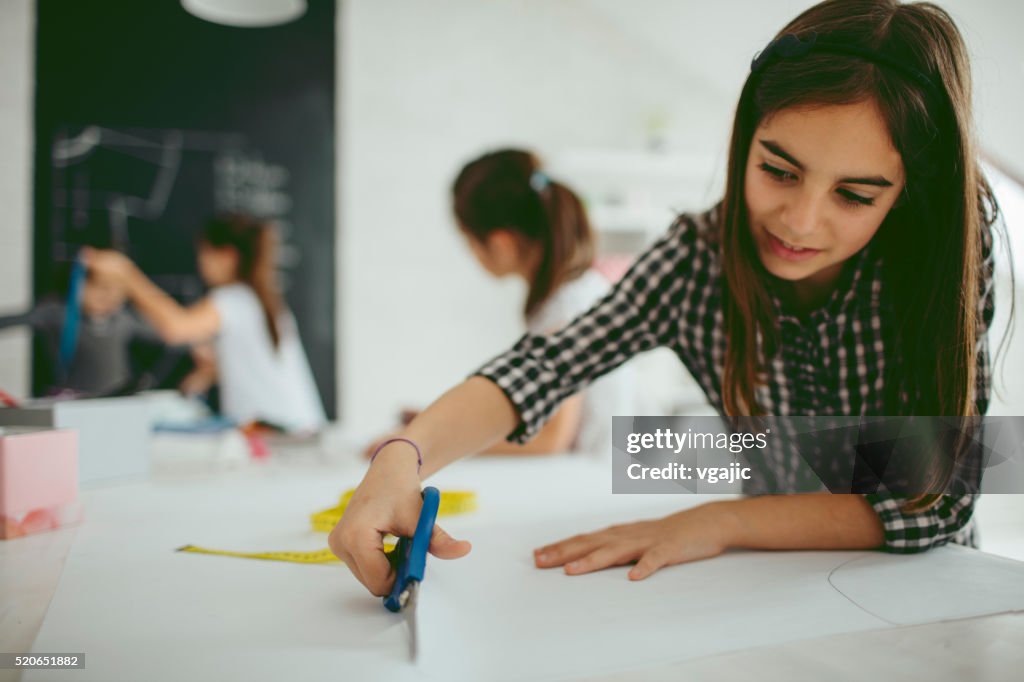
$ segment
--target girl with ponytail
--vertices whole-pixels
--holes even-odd
[[[524,309],[526,328],[532,334],[547,334],[561,329],[608,292],[609,282],[592,267],[594,259],[594,236],[582,202],[568,186],[546,175],[537,157],[526,150],[505,149],[487,153],[463,166],[452,187],[453,211],[459,228],[480,265],[494,277],[516,276],[524,280],[528,288]],[[612,415],[632,413],[631,372],[625,367],[564,402],[537,435],[525,444],[500,443],[487,452],[510,454],[540,454],[575,450],[591,453],[609,452]]]
[[[263,420],[290,430],[316,430],[327,420],[292,316],[285,306],[276,281],[274,233],[270,225],[243,215],[231,214],[209,220],[198,241],[199,273],[211,291],[199,301],[185,308],[160,289],[125,256],[115,251],[84,250],[84,258],[89,268],[121,281],[132,301],[166,343],[199,345],[212,341],[223,414],[240,422]]]

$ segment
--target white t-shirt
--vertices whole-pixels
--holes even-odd
[[[246,284],[233,284],[213,289],[211,297],[220,317],[220,330],[216,340],[216,352],[223,414],[241,422],[262,419],[292,430],[315,430],[327,420],[292,314],[286,311],[279,315],[279,347],[274,348],[260,301],[253,290]]]
[[[633,369],[626,364],[600,378],[584,390],[580,428],[572,450],[593,455],[610,458],[612,445],[612,416],[619,415],[628,416],[635,412],[635,378]],[[527,320],[528,331],[535,334],[549,334],[562,328],[580,314],[586,311],[610,290],[610,284],[598,271],[591,269],[576,279],[561,286]]]

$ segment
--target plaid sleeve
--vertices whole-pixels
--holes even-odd
[[[907,513],[900,510],[905,498],[887,493],[877,493],[864,496],[878,515],[883,525],[885,540],[881,550],[893,553],[916,553],[952,542],[969,546],[977,546],[972,518],[977,494],[943,495],[934,507],[918,513]]]
[[[878,515],[883,525],[885,538],[882,550],[895,553],[915,553],[951,542],[972,546],[978,546],[973,519],[974,504],[979,496],[976,492],[957,495],[943,495],[934,507],[919,513],[905,513],[900,509],[906,498],[888,493],[866,494],[866,498]],[[991,370],[988,346],[988,332],[995,313],[994,286],[994,263],[991,229],[982,228],[982,264],[977,305],[977,363],[975,393],[975,403],[978,415],[984,415],[988,408],[991,390]]]
[[[511,349],[490,361],[476,372],[499,386],[512,402],[520,417],[520,423],[506,439],[515,442],[526,442],[540,429],[561,401],[639,353],[667,343],[675,336],[680,312],[680,299],[687,273],[692,272],[696,230],[689,218],[683,217],[660,239],[640,257],[608,294],[558,332],[548,335],[526,334]]]

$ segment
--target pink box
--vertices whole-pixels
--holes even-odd
[[[29,428],[0,428],[0,540],[56,528],[79,520],[81,515],[78,503],[78,439],[76,431]]]

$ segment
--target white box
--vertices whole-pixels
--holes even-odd
[[[149,445],[150,435],[149,400],[142,396],[55,401],[49,399],[27,401],[18,408],[0,408],[0,426],[34,426],[76,430],[79,435],[79,482],[86,483],[132,477],[147,476],[150,470]]]

